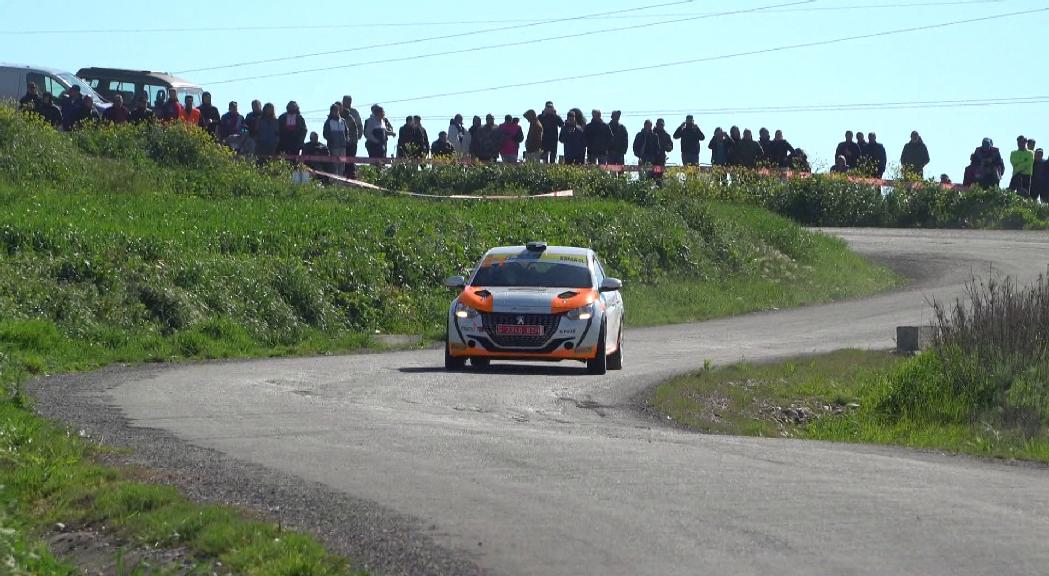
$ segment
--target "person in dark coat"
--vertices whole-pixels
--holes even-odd
[[[51,126],[57,129],[61,127],[63,122],[62,111],[55,103],[51,93],[45,92],[42,97],[41,103],[38,112]]]
[[[437,140],[433,142],[430,150],[431,154],[434,159],[441,158],[450,158],[454,157],[456,151],[449,139],[447,131],[441,131]]]
[[[730,145],[729,147],[727,165],[730,166],[739,166],[736,150],[737,147],[742,140],[742,136],[741,131],[738,126],[731,126],[729,132],[728,140]]]
[[[213,105],[211,92],[203,92],[201,104],[198,108],[200,115],[199,126],[213,136],[216,136],[221,120],[221,114],[217,107]]]
[[[674,131],[673,138],[681,141],[681,152],[682,164],[685,166],[695,166],[699,165],[701,142],[705,140],[705,136],[699,126],[695,124],[693,115],[688,115],[683,123]]]
[[[422,120],[421,116],[415,115],[413,118],[413,122],[415,129],[415,152],[414,157],[422,159],[426,158],[429,152],[430,146],[430,142],[428,138],[428,134],[425,128],[422,124]]]
[[[547,101],[543,111],[539,116],[539,121],[543,128],[543,133],[542,148],[543,154],[541,158],[544,161],[552,164],[557,162],[557,148],[559,140],[559,130],[564,127],[565,122],[557,113],[552,102]]]
[[[257,139],[258,124],[259,120],[262,116],[262,104],[258,99],[251,101],[251,110],[244,118],[244,124],[248,131],[248,135],[253,139]]]
[[[103,118],[107,123],[118,124],[123,124],[130,121],[131,112],[124,104],[123,97],[120,93],[114,96],[112,105],[104,111]]]
[[[83,101],[79,85],[74,85],[67,90],[62,95],[59,103],[63,120],[62,128],[67,131],[72,129],[73,125],[80,120]]]
[[[861,154],[861,150],[859,145],[853,141],[854,135],[851,130],[845,133],[845,140],[837,145],[835,153],[835,158],[842,156],[845,158],[847,166],[851,168],[855,167]]]
[[[1049,203],[1049,162],[1045,161],[1043,149],[1039,148],[1035,150],[1034,165],[1031,184],[1031,198],[1036,200],[1040,199],[1041,203]]]
[[[271,103],[266,103],[262,109],[257,121],[256,128],[256,144],[255,151],[260,160],[274,155],[278,152],[280,134],[279,121],[275,114],[275,106]]]
[[[310,133],[308,142],[303,145],[301,149],[301,155],[304,157],[329,157],[329,150],[325,144],[320,142],[318,133],[314,131]],[[329,163],[315,160],[306,160],[305,165],[315,170],[327,172],[331,172],[331,167]]]
[[[306,123],[300,112],[297,102],[291,100],[286,107],[286,112],[278,118],[278,153],[290,156],[298,156],[303,145],[308,130]]]
[[[759,128],[759,136],[758,143],[762,150],[762,154],[758,161],[758,165],[767,166],[772,165],[772,161],[769,156],[769,146],[771,145],[772,141],[769,130],[765,127]]]
[[[887,156],[884,146],[877,141],[876,133],[869,132],[866,142],[862,149],[862,154],[859,161],[859,166],[862,172],[866,174],[877,178],[882,179],[887,166]]]
[[[836,156],[835,164],[830,168],[829,172],[832,173],[844,174],[849,172],[849,167],[847,163],[847,159],[842,155]]]
[[[608,163],[608,152],[611,145],[613,136],[612,131],[608,124],[603,121],[601,111],[595,108],[592,112],[592,117],[590,122],[586,124],[584,131],[587,151],[587,163],[594,164],[604,165]]]
[[[666,131],[664,119],[658,117],[653,132],[659,137],[660,147],[660,153],[657,157],[655,164],[658,166],[665,167],[668,159],[668,154],[674,149],[673,139],[672,135]],[[662,175],[662,170],[658,170],[658,174]]]
[[[756,168],[759,160],[765,155],[759,143],[753,140],[752,132],[748,129],[743,131],[742,139],[733,145],[731,164],[748,168]]]
[[[634,139],[632,149],[634,154],[637,158],[640,165],[645,166],[651,166],[655,164],[661,154],[663,154],[659,136],[654,131],[653,123],[649,120],[646,120],[641,131],[637,133]]]
[[[488,113],[485,118],[485,124],[478,127],[473,133],[471,144],[472,152],[479,161],[484,162],[494,162],[498,157],[502,142],[502,135],[498,127],[495,123],[494,115]]]
[[[137,124],[144,122],[152,122],[155,118],[155,113],[148,105],[148,96],[144,93],[138,96],[135,107],[130,114],[130,123]]]
[[[782,168],[789,168],[791,165],[791,158],[795,151],[792,145],[785,139],[781,130],[776,130],[774,138],[767,143],[764,147],[766,161],[775,167]]]
[[[794,152],[791,159],[791,169],[798,172],[805,173],[811,173],[811,166],[808,160],[806,152],[803,149],[797,148]]]
[[[228,102],[228,112],[221,117],[217,130],[217,134],[220,140],[224,140],[230,136],[239,135],[245,128],[245,119],[239,112],[239,104],[235,101]]]
[[[733,143],[728,134],[720,127],[716,127],[708,147],[711,151],[711,166],[723,166],[728,165],[731,153]]]
[[[38,112],[42,101],[35,83],[33,82],[29,82],[27,88],[27,93],[19,99],[19,111]]]
[[[627,129],[620,122],[622,112],[617,110],[612,112],[611,120],[608,125],[612,135],[612,139],[609,148],[608,163],[612,165],[621,166],[625,164],[625,156],[629,148],[629,137]]]
[[[396,158],[406,158],[411,155],[409,149],[415,146],[417,141],[416,135],[413,123],[413,116],[407,116],[403,125],[398,130],[398,140],[396,148]]]
[[[975,164],[975,183],[983,188],[995,189],[999,187],[1001,179],[1005,171],[1005,164],[999,149],[993,145],[993,141],[989,138],[984,138],[980,146],[973,152],[973,160]]]
[[[72,125],[74,129],[82,127],[85,123],[96,123],[102,120],[101,116],[94,106],[93,98],[90,96],[84,96],[80,107],[77,112],[77,116]]]
[[[586,163],[586,139],[584,131],[577,123],[577,119],[575,114],[570,114],[559,136],[559,141],[564,144],[564,160],[566,165],[581,165]]]
[[[910,141],[903,148],[901,155],[901,166],[905,175],[922,179],[924,178],[923,172],[925,166],[929,163],[930,159],[928,150],[922,139],[917,131],[912,131]]]

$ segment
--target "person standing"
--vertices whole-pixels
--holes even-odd
[[[239,112],[239,104],[235,101],[228,102],[228,112],[221,117],[216,132],[219,139],[223,141],[232,136],[239,136],[245,129],[245,119]]]
[[[350,136],[349,129],[346,121],[341,114],[341,106],[333,104],[330,108],[328,117],[325,122],[322,132],[330,154],[333,158],[332,171],[336,176],[342,176],[345,171],[342,159],[346,155]]]
[[[199,125],[202,128],[214,137],[217,135],[218,128],[221,121],[221,115],[217,107],[213,105],[211,92],[203,92],[201,105],[198,109],[200,114]]]
[[[74,129],[82,127],[86,123],[96,123],[101,121],[101,116],[94,106],[93,97],[84,95],[77,119],[74,121],[73,126]]]
[[[476,160],[478,157],[478,147],[480,143],[480,131],[483,126],[482,119],[476,115],[472,119],[472,125],[466,132],[464,139],[464,147],[469,157]]]
[[[739,127],[734,125],[730,127],[729,135],[728,139],[729,143],[729,151],[727,165],[730,166],[739,166],[737,152],[737,148],[743,139]]]
[[[862,169],[872,176],[882,180],[887,166],[887,155],[884,146],[877,141],[876,133],[868,132],[867,141],[863,149],[863,154],[861,158],[861,165]]]
[[[682,164],[685,166],[698,166],[699,162],[701,146],[701,142],[705,140],[705,136],[699,126],[695,124],[693,115],[687,115],[685,121],[676,129],[672,138],[681,140],[681,152]]]
[[[542,158],[545,162],[552,164],[557,162],[557,147],[560,140],[559,135],[559,130],[564,127],[565,122],[557,113],[552,102],[548,101],[539,117],[543,130],[543,134],[542,149],[543,153]]]
[[[175,122],[181,119],[183,111],[183,107],[178,101],[177,91],[173,88],[169,88],[167,92],[167,98],[162,107],[158,111],[158,118],[165,121],[171,122]]]
[[[598,109],[594,109],[592,112],[591,122],[587,123],[584,132],[587,150],[587,163],[592,164],[604,165],[608,163],[608,151],[612,142],[612,132],[607,123],[605,123],[602,117],[602,112]],[[581,120],[581,118],[577,118],[577,122]]]
[[[758,163],[764,154],[759,143],[753,140],[753,136],[751,130],[747,129],[743,132],[742,139],[733,146],[731,164],[748,168],[756,168]]]
[[[340,114],[346,122],[348,131],[348,135],[346,155],[350,157],[357,157],[358,153],[358,144],[361,139],[366,137],[364,124],[358,110],[352,106],[353,99],[350,95],[343,95],[341,102],[341,107]],[[351,179],[356,177],[356,167],[354,163],[350,163],[345,166],[344,174]]]
[[[19,99],[19,110],[30,112],[38,112],[42,101],[40,96],[38,93],[38,88],[34,82],[29,82],[27,86],[27,93]]]
[[[365,123],[364,128],[366,142],[365,143],[369,158],[386,158],[388,141],[389,137],[394,136],[395,133],[389,121],[385,116],[385,112],[383,108],[377,104],[371,107],[371,115]]]
[[[728,134],[724,132],[721,127],[716,127],[712,138],[708,146],[711,151],[711,166],[725,166],[729,164],[732,147],[732,142]]]
[[[643,175],[647,169],[648,177],[654,177],[658,176],[654,168],[659,160],[660,156],[665,156],[660,140],[660,136],[654,132],[654,128],[652,122],[646,119],[643,125],[643,129],[635,136],[632,147],[632,151],[637,158]]]
[[[781,130],[776,130],[774,138],[762,147],[765,153],[766,161],[774,167],[785,169],[791,167],[791,158],[795,151],[792,145],[785,139]]]
[[[412,116],[407,116],[403,125],[398,130],[396,152],[395,157],[402,159],[412,156],[408,149],[415,147],[417,141]]]
[[[1036,200],[1039,199],[1043,203],[1049,203],[1049,162],[1045,161],[1043,149],[1039,148],[1034,151],[1034,159],[1032,173],[1031,194],[1031,198]]]
[[[421,116],[415,115],[413,119],[415,142],[413,153],[413,158],[425,159],[429,153],[431,143],[428,137],[428,133],[423,125]]]
[[[469,144],[465,139],[467,132],[463,123],[463,115],[457,114],[450,120],[447,134],[447,138],[454,151],[454,155],[461,158],[468,153]]]
[[[525,141],[525,158],[526,162],[536,162],[540,161],[542,153],[543,133],[543,128],[537,114],[533,109],[529,109],[524,114],[525,119],[530,123]]]
[[[148,107],[148,97],[146,93],[142,93],[137,98],[135,107],[130,114],[130,122],[134,124],[139,124],[145,122],[151,122],[155,120],[155,114],[153,110]]]
[[[653,168],[657,178],[661,178],[666,166],[669,153],[674,149],[673,138],[665,129],[665,120],[662,118],[658,118],[653,131],[659,138],[660,148],[660,152],[656,159],[655,165],[660,168]]]
[[[83,103],[83,98],[81,94],[81,90],[78,85],[74,85],[65,91],[60,99],[60,104],[63,121],[62,129],[68,131],[80,120]]]
[[[570,114],[559,137],[559,141],[564,144],[564,160],[566,165],[581,165],[585,164],[586,158],[586,142],[584,130],[577,125],[577,119],[575,114]]]
[[[611,113],[611,120],[608,126],[612,135],[612,139],[609,147],[608,164],[621,167],[625,165],[625,156],[630,147],[629,136],[626,127],[621,124],[622,111],[616,110]]]
[[[1027,146],[1027,139],[1022,135],[1017,138],[1017,149],[1012,152],[1010,156],[1010,161],[1013,172],[1008,189],[1023,196],[1030,196],[1031,184],[1034,162],[1034,154]]]
[[[500,156],[503,163],[518,163],[520,145],[524,140],[523,132],[519,124],[515,124],[511,115],[507,114],[504,118],[504,123],[499,126],[501,144],[500,149]]]
[[[910,141],[904,145],[900,162],[905,176],[914,177],[920,179],[924,179],[924,168],[930,161],[929,152],[920,135],[917,131],[912,131]]]
[[[196,126],[200,126],[201,116],[199,109],[195,108],[193,96],[187,94],[184,99],[184,104],[179,114],[179,120],[187,125]]]
[[[300,113],[299,107],[296,101],[289,101],[286,107],[286,111],[278,119],[278,153],[294,158],[300,155],[308,130],[305,120]]]
[[[103,120],[112,124],[123,124],[129,122],[131,114],[125,105],[122,94],[116,94],[113,99],[112,105],[103,112]]]
[[[488,113],[485,118],[485,123],[475,134],[473,144],[476,150],[476,156],[479,161],[484,162],[494,162],[498,158],[502,143],[502,135],[498,127],[495,123],[494,115]]]
[[[244,118],[244,124],[247,129],[249,137],[256,141],[258,137],[258,123],[262,116],[263,109],[262,104],[259,100],[256,99],[251,102],[251,110]]]
[[[836,160],[838,156],[844,156],[848,167],[851,168],[855,167],[861,153],[859,145],[853,141],[854,135],[851,130],[845,133],[845,140],[839,143],[836,148],[835,155]]]
[[[857,145],[859,149],[859,155],[857,158],[857,168],[859,165],[860,159],[864,157],[865,153],[865,148],[867,145],[865,138],[865,133],[861,131],[856,131],[855,136]]]
[[[261,112],[257,122],[256,151],[257,156],[261,159],[274,156],[277,152],[279,143],[279,136],[280,132],[278,123],[278,119],[275,114],[275,106],[271,103],[266,103]]]

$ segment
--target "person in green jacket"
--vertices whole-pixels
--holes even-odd
[[[1034,165],[1034,153],[1028,149],[1027,143],[1027,139],[1022,135],[1017,138],[1017,149],[1012,152],[1010,156],[1010,161],[1013,169],[1013,173],[1009,187],[1010,190],[1024,196],[1029,195],[1031,188],[1031,182]]]
[[[903,148],[900,160],[904,175],[920,179],[924,178],[923,173],[924,167],[929,163],[930,159],[928,150],[917,131],[912,131],[910,141]]]

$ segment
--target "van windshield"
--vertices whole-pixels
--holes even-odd
[[[88,83],[73,75],[68,73],[62,72],[62,73],[55,74],[62,80],[68,83],[70,87],[76,85],[80,87],[82,95],[91,96],[95,102],[109,102],[97,93]]]

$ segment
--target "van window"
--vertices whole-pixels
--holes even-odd
[[[39,73],[31,72],[27,74],[27,83],[31,82],[35,84],[41,94],[45,92],[50,93],[57,102],[59,96],[67,89],[51,76],[45,76]]]
[[[106,82],[102,92],[111,99],[118,94],[122,96],[125,103],[130,103],[134,101],[136,92],[134,83],[114,80]]]
[[[147,95],[150,105],[156,102],[158,93],[165,93],[166,97],[167,87],[159,85],[145,85],[143,88]]]

